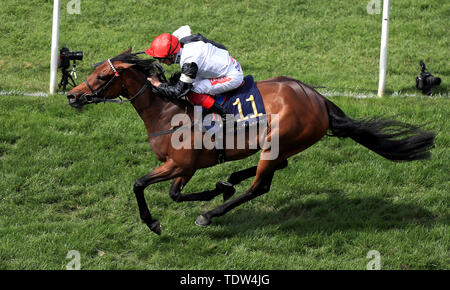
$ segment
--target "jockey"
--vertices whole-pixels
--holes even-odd
[[[148,79],[157,90],[163,95],[178,98],[187,95],[188,99],[193,103],[201,106],[224,117],[227,111],[219,104],[212,97],[237,88],[243,84],[243,73],[240,64],[231,57],[225,46],[207,39],[200,34],[191,35],[190,27],[187,25],[181,27],[171,34],[164,33],[156,37],[152,42],[150,47],[144,52],[167,65],[171,65],[179,61],[181,68],[181,75],[179,80],[174,86],[167,83],[161,83],[157,77],[153,76]]]

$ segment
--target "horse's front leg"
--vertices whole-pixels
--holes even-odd
[[[152,184],[163,181],[168,180],[180,176],[182,173],[182,169],[179,167],[170,159],[165,163],[151,172],[143,176],[136,181],[133,188],[137,201],[141,219],[152,231],[159,235],[161,234],[161,227],[159,221],[153,218],[149,210],[144,196],[144,192],[145,188]]]

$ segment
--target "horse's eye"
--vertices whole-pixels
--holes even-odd
[[[97,79],[105,81],[103,80],[105,80],[109,77],[104,75],[103,75],[99,75],[98,74]]]

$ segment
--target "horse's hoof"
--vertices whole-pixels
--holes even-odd
[[[216,183],[216,189],[221,190],[219,191],[223,192],[223,199],[224,203],[226,201],[234,195],[236,190],[235,189],[233,185],[229,182],[225,181],[220,181]]]
[[[152,231],[158,235],[161,235],[161,231],[162,229],[160,224],[158,220],[152,220],[151,223],[147,224],[147,225],[150,229]]]
[[[203,215],[201,215],[196,219],[195,223],[196,225],[202,227],[206,227],[211,224],[211,220],[207,218]]]

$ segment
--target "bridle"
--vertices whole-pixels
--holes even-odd
[[[120,100],[111,99],[107,99],[106,97],[101,98],[100,94],[106,90],[112,85],[114,81],[120,77],[119,73],[112,63],[110,59],[106,59],[109,65],[114,73],[113,77],[103,86],[96,90],[94,90],[90,85],[86,78],[84,82],[90,90],[90,94],[86,93],[80,96],[86,104],[99,103],[104,103],[108,102],[119,103],[121,104],[127,102],[131,102],[138,97],[148,88],[151,83],[147,79],[146,81],[141,89],[131,98],[123,100],[120,96],[118,97]],[[125,85],[122,83],[122,95],[126,97],[128,96],[128,92]]]
[[[106,59],[109,65],[114,73],[113,77],[103,86],[95,91],[90,85],[86,78],[84,82],[90,90],[90,94],[85,93],[80,96],[86,104],[99,103],[104,103],[108,102],[119,103],[131,102],[135,99],[139,97],[151,84],[147,79],[144,84],[140,90],[131,98],[124,100],[118,97],[120,100],[102,98],[99,93],[101,93],[110,87],[114,80],[118,79],[121,75],[119,73],[112,63],[110,59]],[[163,135],[170,134],[182,128],[191,128],[194,126],[194,122],[188,126],[178,127],[169,130],[148,134],[148,137],[155,137]],[[158,77],[167,83],[167,79],[165,77],[163,68],[158,64],[154,64],[159,72]],[[167,99],[171,101],[175,104],[181,107],[187,107],[186,102],[181,101],[176,98],[166,97]],[[126,97],[128,96],[128,92],[125,85],[122,83],[122,93]]]

